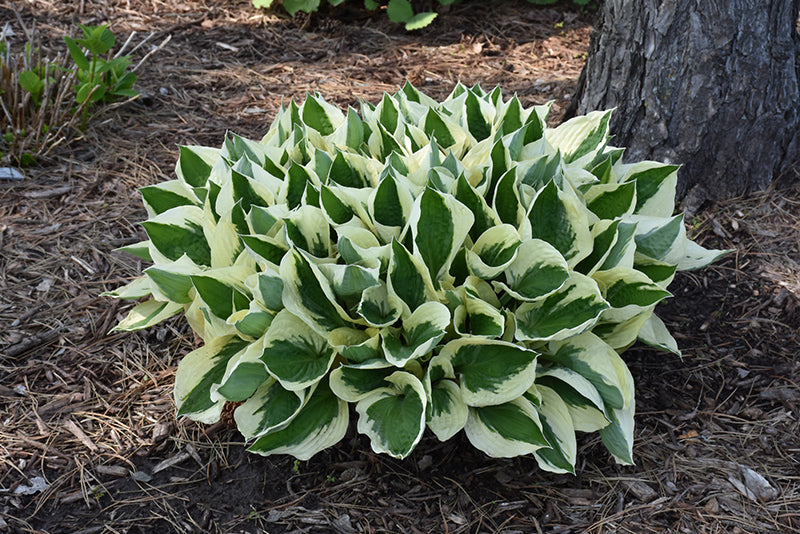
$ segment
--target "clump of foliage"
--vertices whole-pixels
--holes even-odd
[[[372,0],[363,0],[363,6],[370,11],[385,8],[387,15],[392,22],[404,24],[406,30],[411,31],[428,26],[439,14],[434,11],[415,12],[411,0],[390,0],[386,1]],[[299,12],[311,13],[319,10],[321,0],[261,0],[252,0],[253,6],[257,8],[271,9],[280,4],[287,13],[292,16]],[[530,3],[540,5],[552,5],[560,0],[526,0]],[[438,4],[442,6],[461,3],[463,0],[437,0]],[[576,5],[587,6],[592,0],[573,0]],[[328,4],[335,6],[343,4],[345,0],[328,0]]]
[[[544,470],[574,472],[577,431],[598,433],[618,462],[632,463],[635,383],[619,353],[638,340],[677,354],[678,346],[653,311],[677,270],[703,267],[722,253],[705,249],[686,238],[682,214],[673,215],[677,167],[654,162],[621,163],[622,150],[608,145],[609,112],[594,112],[552,128],[545,127],[548,106],[523,107],[516,96],[504,101],[499,88],[489,92],[460,85],[440,104],[406,84],[400,92],[344,113],[318,96],[284,106],[260,143],[230,134],[220,149],[183,145],[176,168],[177,179],[141,189],[149,218],[143,225],[150,239],[124,249],[154,264],[138,279],[110,294],[123,299],[141,299],[117,329],[140,330],[182,312],[205,344],[179,362],[174,392],[179,414],[206,423],[217,422],[226,403],[240,403],[233,417],[254,453],[285,453],[304,460],[343,439],[354,404],[358,431],[368,436],[373,450],[402,458],[414,451],[427,427],[443,442],[462,430],[475,447],[496,458],[533,453]]]
[[[67,144],[80,136],[94,115],[109,108],[109,104],[137,97],[138,93],[132,88],[137,78],[130,68],[130,56],[122,54],[130,40],[112,57],[112,50],[117,42],[114,34],[105,26],[80,26],[83,36],[76,40],[64,37],[69,54],[58,53],[53,57],[46,57],[43,53],[38,34],[34,28],[28,29],[20,22],[26,38],[18,51],[14,52],[8,38],[11,33],[9,24],[4,28],[0,42],[0,135],[0,158],[19,165],[32,165],[39,159],[48,155],[58,146]]]

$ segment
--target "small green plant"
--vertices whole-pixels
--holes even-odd
[[[174,180],[143,188],[148,241],[124,249],[152,263],[142,277],[110,294],[118,298],[141,299],[117,329],[140,330],[182,312],[205,345],[184,357],[177,369],[174,394],[179,414],[209,424],[217,421],[226,402],[241,402],[233,417],[254,453],[293,455],[302,461],[343,439],[354,405],[358,431],[369,438],[373,451],[403,458],[411,454],[427,429],[443,442],[463,431],[474,446],[494,458],[532,454],[544,470],[574,473],[577,431],[596,432],[619,463],[633,462],[634,382],[620,354],[637,340],[678,354],[678,345],[654,313],[677,269],[701,268],[724,253],[704,249],[687,238],[682,214],[673,215],[678,166],[655,162],[621,163],[622,150],[608,145],[610,112],[594,112],[548,129],[548,106],[524,107],[516,96],[505,100],[499,88],[490,92],[458,85],[446,100],[438,103],[407,84],[398,93],[344,112],[317,96],[283,107],[260,143],[229,135],[221,148],[181,147]]]
[[[132,88],[138,77],[130,70],[130,56],[110,55],[117,41],[114,35],[105,25],[95,26],[78,25],[83,34],[83,38],[75,40],[68,36],[63,37],[74,64],[72,71],[77,82],[75,87],[77,104],[82,104],[86,102],[113,102],[123,98],[135,98],[139,93]],[[82,128],[85,128],[88,118],[89,106],[83,106]]]
[[[84,36],[77,41],[65,36],[68,54],[58,53],[49,57],[44,54],[35,26],[27,29],[20,18],[19,23],[25,36],[24,44],[13,46],[9,43],[10,25],[6,25],[0,45],[0,154],[0,160],[23,166],[34,164],[57,147],[66,145],[80,137],[92,118],[125,100],[134,98],[139,94],[132,88],[137,78],[128,56],[122,55],[131,39],[112,57],[111,52],[117,42],[113,34],[106,26],[79,26]],[[168,42],[168,38],[142,58],[139,65]],[[149,40],[147,36],[134,50]]]

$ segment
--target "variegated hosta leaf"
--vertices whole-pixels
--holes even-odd
[[[264,455],[281,454],[289,454],[300,460],[307,460],[317,453],[339,442],[345,435],[349,420],[347,403],[337,398],[331,391],[326,381],[321,381],[311,394],[306,394],[305,402],[298,412],[294,414],[286,425],[278,426],[260,437],[249,447],[249,451]]]
[[[411,360],[419,358],[429,353],[438,342],[444,337],[446,329],[450,322],[450,312],[446,306],[438,302],[428,302],[418,307],[408,318],[402,320],[402,336],[393,335],[390,330],[382,332],[382,345],[385,359],[395,367],[402,368]]]
[[[344,365],[333,370],[330,375],[330,386],[335,395],[346,402],[357,402],[379,389],[392,386],[386,379],[395,372],[395,368],[385,361],[375,360],[364,364]]]
[[[554,246],[563,256],[571,267],[577,265],[580,261],[591,253],[593,242],[588,220],[587,210],[576,195],[569,190],[565,192],[560,189],[554,181],[550,181],[538,194],[531,205],[527,215],[531,226],[531,237],[544,240]]]
[[[511,343],[495,340],[476,338],[465,338],[454,340],[446,344],[438,355],[430,361],[429,372],[439,372],[445,377],[458,380],[461,391],[461,397],[466,404],[474,407],[501,404],[517,398],[530,388],[535,378],[538,353]]]
[[[535,456],[540,467],[545,470],[557,473],[574,473],[577,449],[575,430],[568,406],[557,392],[543,385],[537,385],[537,391],[541,398],[541,402],[538,410],[543,434],[551,446],[542,448],[535,451]]]
[[[425,427],[425,410],[427,399],[422,382],[411,373],[398,371],[384,379],[392,386],[376,390],[357,402],[356,409],[359,414],[358,431],[368,436],[373,450],[378,453],[384,452],[398,458],[404,458],[411,452],[421,438]]]
[[[186,355],[181,361],[178,367],[175,378],[174,395],[178,415],[187,415],[198,422],[211,423],[218,421],[224,404],[224,399],[212,400],[211,395],[212,386],[219,383],[224,376],[229,360],[247,349],[248,342],[234,337],[226,337],[215,339]]]
[[[245,438],[249,440],[281,428],[290,422],[303,406],[310,389],[293,391],[286,390],[273,378],[269,378],[262,382],[253,395],[234,410],[234,418],[238,429]]]
[[[568,339],[589,329],[598,321],[602,313],[609,308],[609,304],[604,300],[596,283],[593,279],[573,271],[562,287],[545,298],[530,302],[525,302],[517,308],[515,315],[516,319],[516,339],[522,341],[543,341]]]
[[[638,333],[638,338],[643,342],[658,349],[670,352],[677,355],[681,354],[676,341],[669,332],[661,319],[654,314],[651,314]]]
[[[324,338],[315,332],[298,317],[285,309],[278,313],[273,320],[263,342],[263,350],[259,357],[270,374],[276,378],[284,388],[292,391],[304,389],[320,381],[328,373],[336,354]]]
[[[427,268],[435,284],[448,269],[456,253],[461,246],[473,222],[472,212],[450,195],[439,193],[428,187],[418,198],[412,209],[409,223],[411,227],[416,252]]]
[[[185,310],[181,304],[168,301],[160,301],[151,299],[142,303],[138,304],[131,309],[126,318],[119,323],[113,330],[128,331],[140,330],[154,325]]]
[[[551,294],[563,286],[569,278],[569,267],[561,254],[550,244],[538,239],[533,239],[524,242],[518,247],[516,257],[505,271],[506,277],[506,284],[498,281],[492,283],[497,289],[505,291],[515,298],[524,301],[538,300]]]
[[[541,421],[537,410],[533,403],[524,395],[514,400],[503,404],[469,408],[468,418],[464,428],[467,436],[472,445],[492,457],[510,457],[532,453],[542,448],[551,446],[544,435]]]
[[[359,431],[369,435],[374,450],[403,458],[412,452],[426,426],[442,441],[464,429],[472,444],[494,457],[533,453],[543,469],[561,473],[575,470],[575,430],[597,432],[618,462],[632,462],[634,382],[619,354],[637,340],[678,354],[677,344],[654,312],[677,270],[703,267],[727,251],[707,250],[687,239],[682,215],[673,216],[678,167],[656,162],[622,163],[623,149],[608,146],[610,112],[596,112],[547,129],[548,106],[523,107],[521,99],[458,84],[443,102],[436,102],[408,84],[398,92],[344,111],[316,94],[282,106],[260,143],[229,133],[219,149],[181,146],[174,180],[141,189],[148,220],[143,223],[149,239],[123,249],[152,264],[141,278],[108,295],[128,299],[151,298],[136,305],[116,329],[138,330],[180,313],[207,345],[189,354],[179,366],[175,390],[179,413],[207,423],[217,419],[225,402],[242,402],[233,415],[241,432],[260,454],[288,453],[304,459],[340,440],[348,423],[348,403],[356,404]]]
[[[459,386],[453,380],[443,379],[431,385],[428,393],[429,403],[427,424],[440,441],[446,441],[464,428],[469,414],[469,408],[462,398]]]
[[[537,374],[536,387],[546,386],[555,392],[567,405],[574,429],[578,431],[591,432],[597,431],[607,426],[611,422],[606,414],[605,404],[600,394],[590,381],[581,374],[567,367],[554,366],[540,369]]]
[[[543,353],[543,357],[571,370],[581,375],[594,385],[609,408],[623,409],[633,403],[633,382],[629,371],[623,360],[613,349],[592,333],[585,333],[567,340],[550,342],[548,352]]]

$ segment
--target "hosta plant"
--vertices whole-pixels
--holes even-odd
[[[674,353],[678,346],[652,310],[670,294],[666,289],[677,269],[698,269],[721,255],[687,240],[682,215],[673,215],[677,167],[654,162],[621,163],[622,150],[607,145],[609,112],[595,112],[553,128],[546,127],[547,105],[524,108],[516,97],[504,100],[499,88],[489,93],[460,85],[440,104],[408,85],[397,93],[343,112],[318,96],[284,106],[260,143],[229,134],[221,148],[181,146],[175,180],[141,189],[149,218],[143,225],[150,239],[125,249],[152,263],[142,277],[111,294],[119,298],[142,299],[117,328],[137,331],[181,312],[204,343],[180,362],[173,389],[179,414],[207,424],[218,420],[226,403],[235,404],[234,420],[254,453],[284,453],[303,460],[343,439],[352,416],[375,450],[403,459],[413,451],[427,428],[442,442],[463,430],[471,444],[494,458],[533,454],[544,470],[573,473],[576,457],[576,432],[597,432],[618,462],[632,463],[635,383],[619,354],[637,340]]]

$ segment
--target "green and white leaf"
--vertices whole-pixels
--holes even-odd
[[[444,336],[451,320],[450,311],[445,305],[439,302],[426,302],[420,306],[407,318],[402,321],[402,336],[393,335],[390,330],[384,330],[381,335],[384,355],[387,361],[396,367],[403,367],[411,360],[420,358],[431,352],[432,350]]]
[[[150,299],[133,307],[128,314],[112,331],[134,331],[143,329],[154,325],[179,313],[184,310],[184,306],[178,303]]]
[[[523,396],[503,404],[470,408],[467,421],[464,428],[467,437],[473,446],[494,458],[505,458],[533,453],[539,449],[551,446],[544,436],[541,422],[536,408],[530,400]]]
[[[356,406],[359,417],[357,428],[359,432],[366,435],[370,438],[373,451],[377,453],[386,453],[397,458],[405,458],[413,449],[421,438],[425,427],[427,399],[422,382],[413,374],[402,371],[397,371],[385,379],[392,387],[383,388],[373,392],[359,401]]]
[[[468,405],[475,407],[501,404],[517,398],[530,388],[535,378],[538,352],[514,344],[503,341],[469,337],[456,339],[447,343],[428,365],[432,368],[441,367],[444,378],[457,379],[460,386],[462,400]]]
[[[515,259],[505,271],[506,283],[499,281],[491,282],[495,288],[506,292],[518,300],[529,301],[540,299],[553,293],[566,284],[569,278],[569,266],[560,253],[553,246],[546,242],[538,239],[526,240],[518,247]]]
[[[466,403],[462,400],[459,386],[454,381],[447,379],[442,379],[433,384],[428,391],[429,404],[427,425],[440,441],[445,442],[465,427],[469,413],[469,409]]]
[[[311,390],[290,391],[285,389],[273,378],[269,377],[258,388],[252,396],[234,410],[234,418],[238,430],[246,439],[250,440],[284,427],[298,414]]]
[[[543,433],[550,446],[536,450],[534,454],[540,467],[544,470],[556,473],[569,473],[574,474],[574,469],[577,452],[577,446],[573,422],[567,405],[562,399],[557,392],[543,385],[538,385],[537,390],[542,399],[538,410]]]
[[[224,399],[212,400],[211,395],[212,386],[220,382],[225,373],[229,360],[244,352],[249,343],[236,337],[225,337],[208,340],[204,346],[191,352],[184,357],[179,364],[175,376],[174,397],[178,416],[186,415],[199,422],[210,424],[218,421],[224,404]]]
[[[519,341],[540,341],[561,340],[573,337],[591,328],[600,318],[602,314],[609,306],[602,296],[596,282],[591,278],[576,272],[571,272],[569,278],[562,287],[543,299],[521,304],[515,312],[516,324],[515,338]]]
[[[302,408],[286,425],[271,431],[258,438],[248,450],[262,455],[289,454],[300,460],[308,460],[317,453],[339,442],[345,435],[349,420],[347,403],[339,399],[333,394],[324,380],[314,390],[312,394],[308,395]]]
[[[271,375],[275,377],[285,389],[294,391],[304,389],[320,381],[328,372],[337,353],[327,344],[326,339],[318,334],[297,316],[285,309],[275,316],[264,339],[262,352],[259,357]]]

